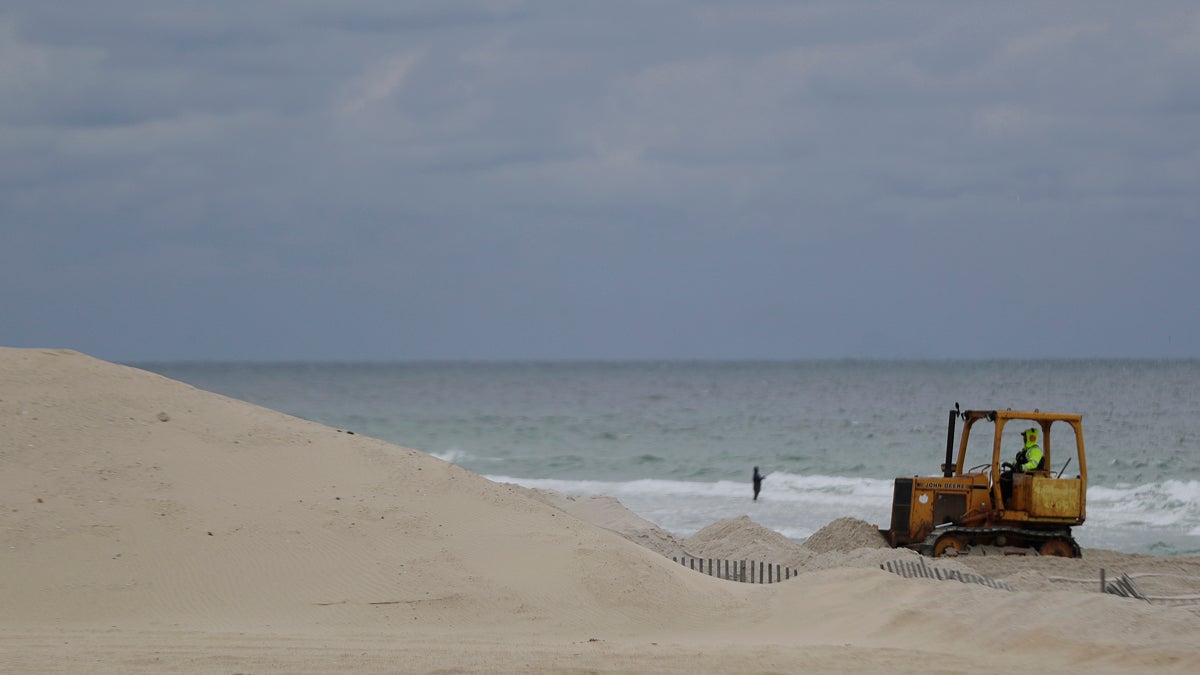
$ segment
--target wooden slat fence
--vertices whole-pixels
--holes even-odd
[[[693,570],[726,580],[748,583],[774,583],[787,580],[799,574],[798,570],[779,564],[771,564],[764,561],[728,560],[687,556],[672,556],[673,561]]]
[[[1163,576],[1193,579],[1188,575],[1181,575],[1161,573],[1140,573],[1130,574],[1122,573],[1109,580],[1106,568],[1100,568],[1099,587],[1101,592],[1129,598],[1139,599],[1152,604],[1184,608],[1193,611],[1200,610],[1200,595],[1195,594],[1177,595],[1147,595],[1134,582],[1134,578],[1144,577]],[[1079,578],[1052,576],[1046,577],[1049,581],[1082,584],[1096,584],[1095,578]]]
[[[1105,578],[1105,570],[1101,568],[1101,587],[1104,592],[1125,597],[1140,599],[1146,602],[1150,602],[1148,598],[1135,586],[1131,577],[1127,574],[1122,573],[1115,579],[1106,583]]]
[[[880,568],[906,578],[927,578],[941,580],[954,580],[966,583],[975,583],[998,589],[1013,591],[1012,587],[1005,583],[975,574],[952,569],[945,569],[935,566],[927,566],[924,557],[918,557],[914,560],[891,560],[881,564]]]

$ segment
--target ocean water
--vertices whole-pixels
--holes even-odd
[[[684,537],[717,520],[742,515],[800,541],[838,517],[852,516],[887,528],[894,477],[937,474],[945,452],[947,412],[957,402],[965,409],[1034,409],[1082,414],[1089,475],[1087,522],[1074,530],[1082,546],[1158,554],[1200,554],[1200,360],[1048,360],[935,362],[893,361],[561,363],[261,364],[177,363],[132,364],[198,387],[433,454],[491,479],[571,493],[615,496],[633,512]],[[767,474],[759,501],[752,501],[750,477],[754,465]],[[1019,445],[1014,428],[1005,445],[1015,453]],[[1053,467],[1059,470],[1066,454],[1059,452]]]

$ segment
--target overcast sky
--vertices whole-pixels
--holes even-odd
[[[361,0],[5,0],[0,15],[0,345],[74,348],[108,360],[207,359],[262,360],[1139,357],[1200,355],[1200,3],[1115,1],[1011,2]]]

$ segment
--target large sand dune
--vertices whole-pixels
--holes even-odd
[[[806,549],[736,517],[681,542],[604,498],[572,498],[497,484],[426,454],[292,417],[70,351],[0,349],[0,670],[7,672],[151,671],[256,672],[533,671],[714,672],[1046,670],[1195,672],[1200,664],[1200,618],[1191,610],[1100,594],[1087,581],[1103,563],[1114,573],[1158,570],[1158,592],[1176,599],[1196,590],[1197,561],[1088,551],[1084,560],[1012,559],[1000,556],[946,562],[1010,581],[1015,593],[964,583],[902,578],[878,569],[884,557],[913,554],[870,547],[852,526],[834,527]],[[803,569],[800,577],[768,586],[711,579],[670,562],[671,551],[713,556],[768,556]]]

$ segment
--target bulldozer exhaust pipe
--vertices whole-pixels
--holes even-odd
[[[948,478],[954,476],[954,466],[952,465],[953,457],[953,450],[956,421],[959,414],[958,409],[949,411],[948,429],[945,461],[943,465],[943,477]]]

